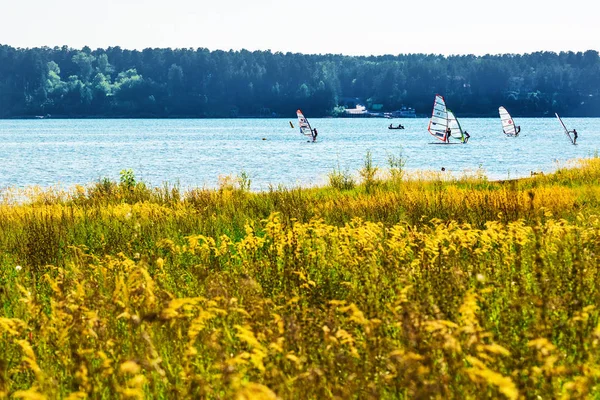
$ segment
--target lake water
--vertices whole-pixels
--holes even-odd
[[[523,128],[518,138],[504,136],[498,118],[461,119],[461,125],[472,135],[468,144],[448,146],[428,144],[438,141],[427,132],[428,119],[311,119],[311,125],[319,130],[318,143],[310,143],[288,124],[290,120],[297,126],[297,120],[291,119],[158,119],[18,120],[0,120],[0,188],[34,186],[67,188],[77,184],[88,184],[105,176],[118,181],[121,169],[133,169],[137,179],[155,186],[177,183],[184,189],[195,187],[217,187],[219,176],[236,175],[244,171],[250,175],[253,190],[267,190],[269,185],[304,186],[326,183],[329,172],[338,167],[356,173],[362,166],[366,152],[370,150],[375,164],[386,168],[389,154],[405,156],[407,170],[439,170],[444,167],[456,175],[482,168],[491,180],[529,176],[531,171],[550,172],[571,159],[593,156],[598,151],[600,118],[564,118],[569,129],[576,128],[579,134],[578,145],[572,146],[555,118],[517,118],[515,122]],[[405,130],[387,130],[389,123],[405,125]]]

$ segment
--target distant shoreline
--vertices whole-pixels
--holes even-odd
[[[234,117],[212,116],[150,116],[146,115],[140,116],[58,116],[53,115],[49,117],[45,116],[22,116],[0,117],[0,120],[46,120],[50,119],[57,120],[98,120],[143,119],[170,120],[184,119],[187,120],[195,119],[199,120],[220,119],[220,120],[233,119],[296,119],[296,116],[240,116]],[[360,120],[364,119],[399,120],[428,119],[430,116],[419,115],[415,117],[406,118],[402,117],[389,118],[371,117],[336,117],[330,116],[312,117],[311,119],[323,118],[324,119],[345,119]],[[478,115],[460,114],[461,118],[485,119],[486,118],[498,118],[498,115],[490,115],[486,116]],[[545,118],[554,119],[554,115],[539,116],[519,115],[515,115],[514,118]],[[600,118],[600,115],[596,116],[572,116],[564,116],[564,118]]]

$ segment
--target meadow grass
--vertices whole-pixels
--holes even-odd
[[[332,186],[319,188],[276,188],[260,193],[249,192],[250,178],[224,179],[219,190],[199,189],[183,193],[176,187],[150,188],[126,171],[119,183],[104,180],[68,193],[38,192],[25,203],[2,203],[0,211],[0,397],[34,399],[53,398],[320,398],[598,398],[600,373],[600,219],[599,200],[600,158],[579,161],[577,167],[515,181],[491,182],[480,176],[452,178],[441,173],[406,174],[399,168],[383,179],[371,163],[360,175],[368,181],[345,186],[334,180]]]

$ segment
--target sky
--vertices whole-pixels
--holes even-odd
[[[59,46],[101,48],[112,46],[139,50],[150,47],[193,48],[203,47],[212,50],[264,50],[318,54],[373,55],[410,53],[457,54],[476,54],[530,53],[536,51],[571,51],[600,50],[600,25],[597,21],[599,8],[593,0],[545,1],[521,0],[492,1],[478,0],[384,0],[378,1],[276,0],[214,0],[105,0],[101,1],[79,0],[0,0],[2,12],[0,16],[0,43],[16,47]]]

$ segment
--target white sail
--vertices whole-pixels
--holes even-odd
[[[565,133],[573,145],[574,144],[575,144],[574,140],[566,126],[560,117],[556,112],[555,114],[556,116],[563,128]]]
[[[463,142],[464,142],[464,134],[461,126],[457,119],[451,110],[447,109],[448,117],[448,127],[450,130],[450,136]]]
[[[516,136],[518,133],[514,121],[506,109],[502,105],[499,109],[499,113],[504,133],[508,136]]]
[[[429,123],[428,130],[430,133],[432,135],[443,142],[447,142],[448,114],[444,98],[440,95],[436,95],[435,97],[433,109],[431,118]]]
[[[312,129],[309,122],[308,121],[304,116],[301,110],[297,110],[297,114],[300,131],[301,134],[308,136],[312,136]]]

